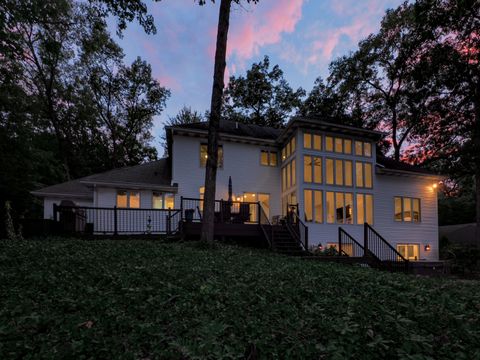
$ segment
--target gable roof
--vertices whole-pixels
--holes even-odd
[[[79,179],[80,182],[84,184],[92,184],[137,187],[137,188],[164,189],[172,190],[171,181],[171,172],[167,157],[158,160],[134,166],[126,167],[115,169],[101,173],[92,175]]]
[[[69,197],[93,198],[92,185],[101,185],[119,187],[125,187],[138,189],[143,188],[172,191],[175,192],[177,187],[171,185],[171,172],[166,158],[134,166],[120,168],[93,175],[43,188],[31,193],[38,196],[47,197],[49,196],[56,197],[62,196]]]
[[[221,119],[220,122],[219,132],[225,134],[242,137],[247,137],[265,140],[276,140],[283,130],[271,127],[262,126],[251,124],[246,124],[225,119]],[[194,130],[208,132],[208,121],[200,122],[188,124],[182,124],[166,127],[167,130],[174,129]]]
[[[76,180],[68,181],[63,183],[57,184],[40,189],[32,192],[33,195],[44,197],[60,197],[64,196],[67,197],[84,198],[89,199],[93,198],[93,193],[91,189],[87,185],[82,183],[78,179]]]

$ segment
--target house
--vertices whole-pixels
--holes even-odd
[[[336,124],[314,118],[294,117],[283,130],[222,120],[220,126],[216,199],[229,199],[229,178],[233,188],[233,201],[260,205],[250,207],[249,215],[252,221],[260,216],[260,210],[272,223],[288,213],[288,209],[294,209],[308,229],[309,246],[336,246],[340,226],[354,239],[363,239],[366,222],[404,257],[410,260],[438,260],[438,226],[436,185],[441,179],[436,175],[422,168],[395,161],[377,154],[376,144],[384,136],[380,132]],[[167,220],[180,210],[189,208],[201,217],[202,205],[204,176],[207,154],[207,122],[166,127],[169,157],[145,164],[113,170],[38,190],[33,193],[44,198],[44,218],[54,218],[53,204],[69,201],[79,206],[120,210],[131,209],[143,210],[136,222],[140,230],[164,218],[152,219],[154,209],[170,210]],[[196,205],[186,205],[189,199],[197,201]],[[178,219],[183,219],[183,211]]]

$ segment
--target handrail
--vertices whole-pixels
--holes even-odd
[[[393,271],[401,270],[405,272],[409,272],[409,261],[402,255],[372,227],[368,223],[364,223],[364,242],[365,252],[375,256],[381,263],[383,268]]]
[[[295,211],[291,211],[287,213],[286,222],[287,228],[293,237],[300,245],[306,251],[308,251],[308,228],[303,222]],[[302,229],[303,231],[303,240],[302,237]]]
[[[338,230],[338,234],[339,254],[344,254],[347,256],[351,256],[346,252],[344,250],[344,245],[348,245],[351,244],[352,246],[352,256],[356,256],[359,257],[364,256],[365,252],[364,246],[363,246],[357,241],[341,227],[339,227]],[[346,239],[348,241],[343,241]]]
[[[262,206],[260,202],[258,202],[259,214],[259,224],[262,230],[270,248],[274,247],[273,246],[273,234],[274,234],[272,225]],[[267,227],[269,227],[270,231],[267,230]],[[270,232],[270,235],[267,233]]]

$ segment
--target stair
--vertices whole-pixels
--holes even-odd
[[[303,256],[307,254],[300,245],[292,236],[288,230],[285,225],[274,225],[272,231],[273,229],[273,250],[278,253],[286,255],[295,256]]]

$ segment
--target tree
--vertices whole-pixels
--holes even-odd
[[[190,124],[194,123],[203,122],[207,116],[204,117],[200,112],[191,109],[191,107],[183,106],[180,110],[177,115],[169,118],[164,126],[172,126],[184,124]],[[169,156],[168,151],[166,135],[165,133],[162,137],[162,141],[164,149],[164,156]]]
[[[226,54],[230,12],[232,0],[225,0],[221,0],[218,23],[213,81],[210,111],[207,152],[208,157],[206,166],[205,179],[204,214],[202,224],[201,237],[202,241],[213,241],[214,237],[214,217],[217,164],[218,138],[219,125],[221,116],[225,69],[226,65]],[[206,0],[200,0],[200,4],[204,4]],[[246,0],[248,1],[257,2],[257,0]],[[233,0],[238,3],[241,0]]]
[[[290,116],[299,109],[302,103],[302,99],[305,95],[305,91],[301,88],[294,91],[290,86],[283,76],[283,72],[277,64],[271,70],[269,56],[265,56],[262,62],[254,63],[251,68],[247,71],[246,76],[231,76],[224,95],[224,101],[223,116],[229,119],[249,124],[276,127],[282,127]]]
[[[389,138],[395,160],[400,160],[402,147],[408,140],[413,130],[427,113],[425,104],[428,93],[425,89],[414,85],[413,73],[418,60],[425,50],[421,45],[421,37],[414,29],[413,16],[411,8],[406,2],[395,10],[389,10],[383,19],[380,30],[377,34],[373,34],[359,44],[359,49],[354,53],[336,60],[331,64],[329,82],[335,87],[335,91],[350,103],[349,108],[358,110],[362,117],[363,126],[376,127],[389,132]]]

